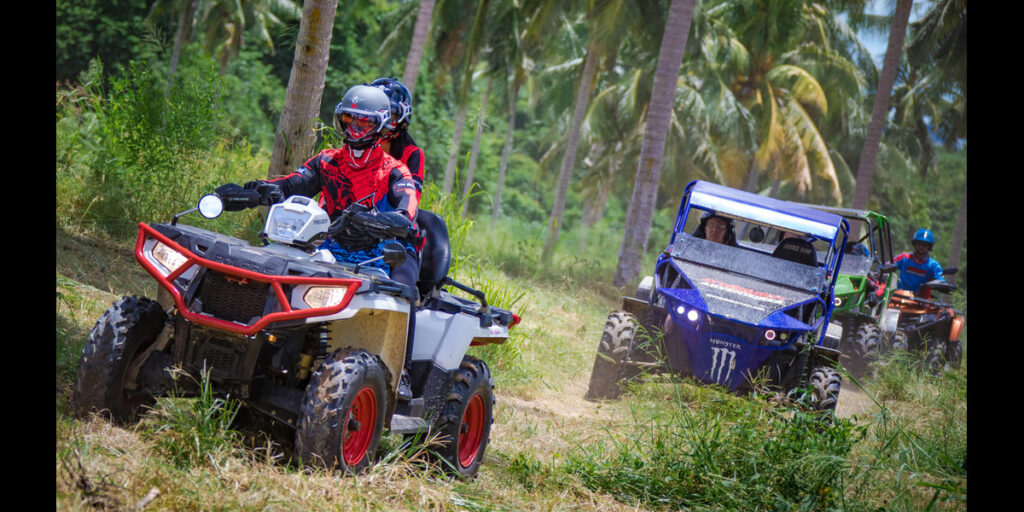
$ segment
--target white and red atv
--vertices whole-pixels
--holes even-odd
[[[74,393],[75,415],[82,417],[99,410],[118,422],[134,421],[141,407],[172,391],[179,397],[189,392],[168,370],[177,367],[198,378],[205,367],[213,391],[238,399],[247,410],[295,429],[295,454],[301,463],[355,472],[371,466],[384,429],[407,435],[436,435],[443,444],[433,450],[457,476],[475,477],[489,440],[494,400],[493,380],[486,362],[465,354],[472,345],[504,342],[519,318],[508,311],[487,305],[484,294],[447,278],[450,261],[447,229],[443,218],[421,209],[417,223],[423,238],[418,302],[410,301],[417,293],[365,262],[354,264],[338,262],[329,251],[316,248],[326,237],[330,219],[314,200],[296,195],[270,208],[263,237],[264,246],[176,222],[180,216],[197,210],[206,218],[216,218],[225,209],[223,200],[212,193],[201,198],[198,207],[176,215],[170,223],[140,223],[135,252],[137,260],[159,283],[158,298],[124,297],[107,309],[90,333],[80,359]],[[409,376],[412,399],[400,399],[397,392],[409,338],[413,344]],[[386,244],[381,258],[394,268],[408,256],[401,243]],[[449,293],[444,287],[454,286],[480,299],[478,303]],[[408,337],[409,315],[415,315],[413,336]]]

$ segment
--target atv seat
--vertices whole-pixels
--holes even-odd
[[[778,258],[810,266],[817,266],[817,256],[813,246],[810,242],[797,238],[786,238],[773,251],[772,256]]]
[[[436,214],[426,210],[420,209],[417,214],[417,223],[420,232],[425,240],[420,256],[421,262],[417,287],[422,297],[427,295],[442,283],[449,270],[451,257],[448,231],[444,219]]]

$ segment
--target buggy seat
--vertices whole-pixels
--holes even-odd
[[[451,259],[448,231],[444,219],[436,214],[426,210],[420,209],[417,214],[417,223],[419,230],[425,241],[420,256],[421,262],[417,288],[422,296],[429,295],[431,291],[440,286],[449,271]]]
[[[816,253],[812,244],[805,240],[797,238],[786,238],[773,251],[772,256],[778,258],[810,266],[817,266],[817,258]]]

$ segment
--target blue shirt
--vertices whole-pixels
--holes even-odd
[[[894,257],[894,262],[900,270],[897,288],[911,291],[918,295],[922,284],[932,280],[938,280],[945,281],[941,266],[938,261],[928,256],[924,262],[915,259],[911,253],[904,252]],[[926,291],[919,294],[926,298],[931,295]]]

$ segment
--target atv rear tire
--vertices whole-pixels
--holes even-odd
[[[808,381],[812,388],[812,407],[817,411],[834,411],[837,405],[838,399],[840,393],[842,381],[841,375],[833,368],[822,366],[813,368]]]
[[[628,354],[636,331],[636,322],[633,314],[617,311],[611,313],[607,320],[595,358],[588,390],[585,396],[587,400],[604,399],[614,399],[619,397],[621,393],[621,383],[619,377],[621,364]]]
[[[958,340],[940,340],[931,343],[925,358],[925,364],[929,371],[933,375],[937,375],[944,370],[955,371],[959,369],[962,356],[962,349]]]
[[[135,356],[141,353],[155,341],[165,325],[166,314],[157,302],[144,297],[131,296],[122,298],[105,311],[91,331],[83,348],[78,367],[73,396],[74,412],[76,417],[83,418],[96,410],[121,425],[135,420],[141,407],[152,403],[153,398],[145,392],[126,390],[126,368]]]
[[[471,356],[465,356],[454,376],[454,384],[436,424],[442,445],[435,452],[444,459],[447,470],[464,479],[471,479],[475,477],[483,460],[493,421],[494,385],[489,368],[485,362]]]
[[[305,465],[358,473],[371,465],[381,438],[387,406],[388,380],[386,369],[376,357],[363,350],[338,350],[322,362],[313,374],[304,394],[296,430],[295,455]]]

